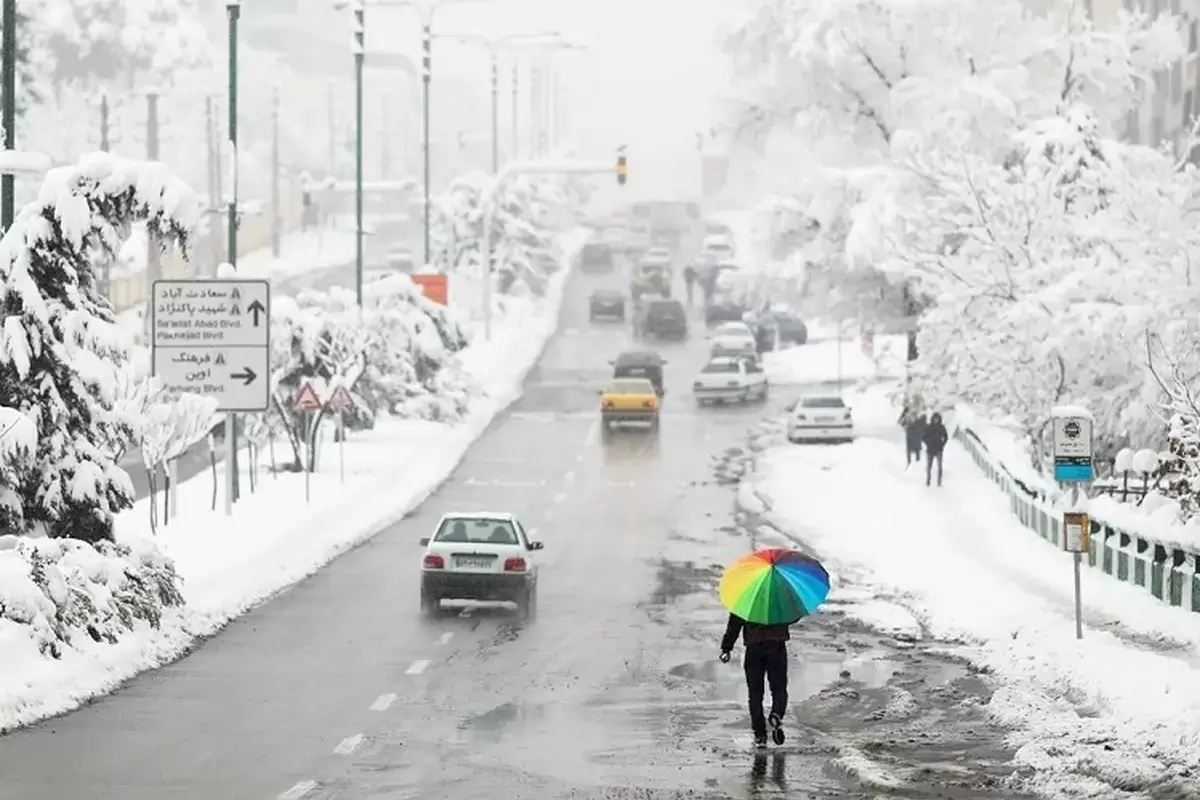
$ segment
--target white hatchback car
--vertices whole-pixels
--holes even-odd
[[[714,329],[710,335],[711,343],[711,357],[733,357],[745,355],[754,355],[756,351],[756,343],[754,334],[744,322],[726,322]]]
[[[420,544],[426,549],[422,564],[421,583],[421,606],[424,613],[433,614],[439,609],[442,600],[465,600],[515,603],[521,616],[527,618],[536,615],[538,567],[536,554],[544,548],[541,542],[531,540],[523,526],[512,514],[499,512],[446,513],[432,537],[420,539]]]
[[[799,399],[792,410],[787,432],[788,440],[793,443],[816,442],[849,442],[854,440],[855,432],[851,409],[846,405],[842,397],[835,395],[806,395]]]

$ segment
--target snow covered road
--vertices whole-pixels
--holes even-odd
[[[811,791],[846,798],[868,798],[907,782],[906,796],[1020,800],[1004,783],[1010,755],[977,709],[988,693],[982,681],[906,629],[881,636],[841,613],[856,604],[851,592],[836,595],[827,615],[795,631],[792,743],[769,758],[749,755],[739,667],[717,665],[714,658],[724,619],[713,590],[721,566],[754,543],[786,542],[759,519],[735,510],[733,485],[749,463],[744,434],[762,415],[755,406],[695,410],[687,388],[707,354],[704,339],[664,347],[669,395],[659,440],[624,431],[605,443],[596,427],[595,392],[613,356],[632,345],[625,327],[587,324],[585,302],[589,278],[569,288],[561,328],[515,406],[493,424],[446,483],[413,514],[234,623],[182,661],[139,677],[122,690],[68,715],[0,738],[0,798],[28,800],[205,798],[524,797],[757,797]],[[539,617],[522,626],[508,612],[474,608],[426,621],[418,610],[418,541],[445,510],[500,508],[515,511],[546,544]],[[867,750],[888,752],[925,770],[918,776],[870,769]],[[769,408],[777,413],[790,397],[780,392]]]

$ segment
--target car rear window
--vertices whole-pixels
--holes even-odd
[[[744,336],[749,335],[749,331],[744,325],[734,324],[723,324],[716,329],[714,334],[718,336]]]
[[[519,543],[513,525],[507,520],[488,518],[454,518],[443,521],[432,541],[446,543],[461,543],[515,545]]]
[[[732,361],[719,362],[715,361],[706,364],[702,371],[704,373],[715,373],[719,374],[724,373],[736,373],[739,371],[737,363]]]
[[[626,379],[616,379],[610,382],[606,390],[608,393],[619,394],[650,394],[654,393],[653,385],[648,379],[638,378],[628,378]]]
[[[806,408],[830,409],[845,408],[844,401],[839,397],[807,397],[802,399],[801,403],[801,407]]]
[[[686,316],[682,306],[676,303],[667,302],[653,303],[649,309],[649,314],[660,317],[679,318]]]

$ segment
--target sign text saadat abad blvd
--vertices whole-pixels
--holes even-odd
[[[153,374],[162,379],[167,390],[186,391],[213,397],[219,401],[219,410],[230,412],[257,412],[266,410],[269,404],[270,312],[270,287],[266,280],[163,280],[154,282],[151,311]]]

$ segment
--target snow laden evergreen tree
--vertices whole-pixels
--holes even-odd
[[[112,309],[97,290],[96,265],[114,258],[132,224],[144,221],[156,239],[168,245],[187,246],[188,232],[200,216],[200,204],[192,192],[159,164],[141,164],[97,154],[73,166],[53,170],[46,178],[37,200],[24,208],[0,242],[0,312],[5,320],[0,335],[0,402],[32,419],[38,435],[36,454],[16,472],[14,490],[21,503],[8,521],[10,530],[95,541],[112,539],[113,514],[132,505],[132,485],[114,458],[134,435],[135,422],[115,407],[119,389],[118,372],[129,356],[127,336],[116,326]]]

